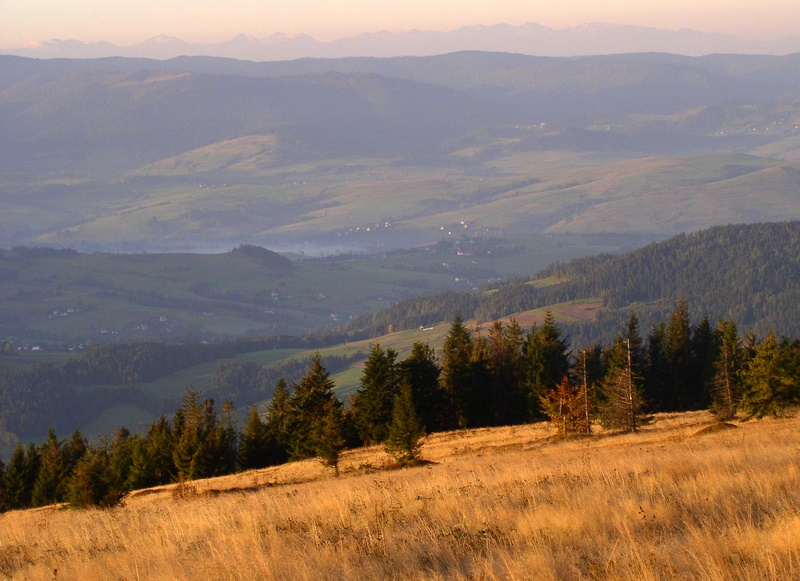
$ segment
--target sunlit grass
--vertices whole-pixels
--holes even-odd
[[[12,578],[51,579],[56,568],[59,579],[625,579],[791,579],[800,576],[800,421],[796,418],[744,423],[737,428],[699,436],[693,435],[712,420],[707,413],[659,416],[658,421],[638,434],[553,442],[546,424],[439,434],[427,438],[422,454],[431,464],[411,469],[387,471],[388,459],[378,447],[347,452],[342,462],[343,476],[337,479],[316,460],[195,483],[180,499],[167,488],[132,495],[124,507],[105,511],[34,510],[0,515],[0,573]]]

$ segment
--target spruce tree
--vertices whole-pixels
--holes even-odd
[[[413,400],[413,396],[410,384],[405,380],[401,385],[400,392],[396,397],[393,409],[393,415],[388,437],[386,441],[386,451],[400,464],[406,466],[418,463],[420,459],[421,447],[421,439],[426,432],[417,417]]]
[[[200,445],[198,432],[201,419],[201,415],[198,392],[192,389],[187,389],[184,394],[181,406],[176,410],[172,424],[174,445],[173,452],[173,459],[176,470],[176,475],[179,481],[184,481],[193,479],[192,466],[192,461]]]
[[[609,368],[603,383],[603,399],[600,416],[602,425],[606,428],[634,432],[648,419],[644,414],[644,400],[641,392],[640,381],[635,364],[634,349],[631,339],[619,336],[609,351],[608,362]]]
[[[345,444],[343,418],[343,407],[339,401],[335,399],[328,404],[328,409],[318,427],[318,432],[316,436],[316,453],[325,466],[333,468],[337,479],[339,476],[339,460],[341,453],[345,448]]]
[[[675,404],[673,391],[672,372],[665,350],[665,346],[667,339],[666,325],[662,320],[653,325],[647,339],[646,354],[642,372],[644,394],[649,404],[651,411],[658,412],[674,409]]]
[[[139,437],[133,439],[131,443],[131,462],[127,480],[124,487],[129,490],[134,490],[151,487],[157,485],[153,463],[148,453],[148,443],[147,438]]]
[[[286,462],[289,457],[289,424],[291,401],[288,386],[284,378],[280,378],[276,385],[268,408],[266,420],[266,435],[268,447],[268,465],[280,464]]]
[[[27,483],[26,467],[25,462],[25,450],[21,444],[17,444],[10,458],[3,477],[6,502],[6,506],[9,510],[27,508],[30,504],[30,499],[31,491]]]
[[[506,326],[497,321],[491,327],[488,335],[489,349],[489,375],[491,386],[490,425],[505,425],[522,423],[528,419],[527,406],[527,398],[525,392],[523,366],[523,353],[524,333],[516,320],[512,319]]]
[[[31,502],[33,507],[39,507],[63,501],[65,497],[66,487],[66,481],[69,475],[69,471],[63,452],[63,443],[59,440],[51,427],[48,432],[48,438],[39,448],[40,464],[37,476],[33,486]]]
[[[241,439],[237,459],[237,466],[239,470],[246,470],[260,468],[264,467],[268,465],[267,435],[267,428],[261,419],[258,410],[255,406],[251,406]]]
[[[747,364],[743,373],[744,391],[738,409],[747,417],[763,417],[767,415],[779,415],[788,406],[800,402],[800,348],[789,342],[780,343],[773,332],[768,335],[757,348],[754,356]]]
[[[397,354],[392,348],[382,349],[378,343],[373,343],[369,356],[365,363],[361,378],[361,386],[356,394],[355,407],[356,425],[360,437],[364,442],[373,443],[379,443],[385,441],[392,415],[392,407],[394,399],[398,392],[398,366],[396,360]]]
[[[736,410],[741,397],[741,384],[740,375],[743,357],[741,341],[738,336],[736,326],[732,321],[719,321],[717,332],[719,347],[714,368],[715,372],[712,383],[712,410],[720,420],[730,420],[736,416]]]
[[[88,446],[88,442],[83,436],[80,430],[76,429],[69,440],[63,444],[63,456],[67,471],[71,473],[78,461],[86,451]]]
[[[446,413],[444,409],[445,400],[444,394],[439,385],[440,370],[434,349],[429,345],[418,341],[414,343],[410,355],[400,364],[401,382],[406,381],[411,387],[416,413],[421,423],[429,433],[444,429]]]
[[[155,484],[165,484],[170,482],[178,475],[173,458],[175,442],[172,437],[173,431],[167,418],[162,415],[149,427],[146,436],[146,451]]]
[[[176,413],[173,428],[180,428],[173,450],[173,458],[179,480],[183,481],[209,477],[215,475],[220,459],[219,452],[220,448],[218,426],[218,421],[213,399],[209,398],[199,403],[199,392],[189,389],[185,393],[181,407]]]
[[[26,507],[34,506],[32,498],[33,494],[34,486],[38,478],[42,462],[39,450],[33,443],[29,443],[25,451],[24,464],[24,484],[25,486],[24,493],[26,501]]]
[[[131,470],[133,462],[133,441],[139,437],[132,436],[127,428],[121,427],[116,430],[110,446],[110,450],[108,454],[108,469],[112,480],[118,488],[125,489],[128,485]]]
[[[668,411],[685,411],[692,408],[693,396],[692,392],[694,367],[691,355],[691,337],[693,330],[690,320],[686,301],[681,298],[670,316],[665,335],[664,350],[668,365],[670,385],[669,399],[663,410]]]
[[[290,459],[297,459],[313,458],[317,455],[317,442],[320,426],[335,399],[333,392],[335,386],[323,364],[320,355],[316,352],[306,373],[297,384],[288,406],[289,408],[286,421]]]
[[[32,499],[33,487],[38,475],[40,462],[39,453],[34,444],[30,443],[27,448],[23,448],[22,444],[18,444],[13,451],[5,470],[4,478],[4,487],[6,495],[6,505],[9,510],[23,509],[32,507]]]
[[[235,472],[238,447],[238,434],[236,428],[236,411],[232,401],[225,401],[222,406],[219,421],[213,433],[215,466],[213,471],[215,475],[223,475]]]
[[[707,409],[712,403],[712,385],[715,372],[714,366],[716,347],[715,337],[708,317],[704,316],[695,327],[690,343],[690,349],[692,365],[692,371],[690,381],[692,388],[690,394],[690,409]]]
[[[464,428],[469,425],[468,407],[469,395],[472,390],[472,356],[473,340],[472,335],[460,317],[456,317],[452,323],[443,345],[440,385],[446,399],[445,408],[447,412],[444,429]]]
[[[538,328],[533,326],[526,338],[524,346],[525,364],[525,378],[531,417],[535,419],[543,417],[541,406],[541,398],[559,384],[564,376],[569,373],[570,363],[570,353],[567,339],[563,337],[552,313],[547,310],[542,326]]]
[[[497,414],[495,408],[496,400],[494,390],[495,385],[491,375],[490,348],[488,340],[480,335],[479,329],[474,336],[470,360],[469,381],[464,392],[464,398],[469,427],[481,427],[492,425]]]
[[[108,449],[102,448],[89,447],[79,460],[67,484],[66,498],[72,508],[109,507],[118,504],[122,499],[125,492],[118,484],[117,477],[112,473]]]

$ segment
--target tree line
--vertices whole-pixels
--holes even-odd
[[[373,344],[364,366],[359,390],[345,403],[335,397],[333,382],[319,354],[313,357],[300,381],[290,384],[279,378],[265,416],[252,406],[239,432],[235,406],[226,401],[218,411],[213,398],[201,399],[198,392],[187,388],[181,404],[170,419],[163,415],[139,435],[120,427],[112,438],[91,444],[77,430],[69,440],[59,440],[52,428],[43,444],[16,447],[6,466],[0,461],[0,509],[16,509],[67,501],[76,506],[115,504],[130,490],[173,482],[180,482],[315,457],[337,471],[341,451],[365,444],[383,444],[400,464],[418,461],[421,436],[427,432],[516,424],[549,419],[561,435],[589,434],[596,424],[612,430],[635,431],[655,413],[710,408],[721,420],[764,417],[800,403],[800,339],[779,338],[772,332],[759,340],[751,331],[742,337],[732,320],[720,320],[712,326],[707,316],[693,324],[686,301],[681,300],[666,319],[653,324],[644,338],[634,313],[611,343],[587,346],[575,351],[550,312],[541,324],[526,330],[514,321],[493,323],[487,330],[470,329],[459,316],[453,320],[440,353],[418,341],[402,362],[394,349]]]

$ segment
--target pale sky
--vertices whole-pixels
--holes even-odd
[[[129,46],[161,34],[174,36],[191,43],[224,41],[241,32],[263,39],[276,32],[292,35],[303,33],[324,41],[365,32],[420,30],[453,30],[462,26],[505,23],[515,25],[532,22],[558,29],[594,22],[637,25],[675,30],[683,28],[761,39],[800,36],[800,0],[555,0],[0,0],[0,48],[18,47],[27,42],[55,39],[75,39],[92,42],[104,40],[123,46]]]

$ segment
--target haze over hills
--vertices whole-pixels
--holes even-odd
[[[90,250],[227,250],[245,241],[280,250],[334,248],[381,250],[461,236],[597,233],[628,233],[657,238],[718,224],[800,217],[796,180],[800,155],[800,61],[798,56],[721,55],[702,57],[650,54],[557,58],[500,53],[464,52],[431,57],[316,59],[258,63],[218,58],[47,60],[0,56],[0,210],[0,245],[43,244]]]
[[[277,32],[263,40],[243,33],[225,42],[210,44],[193,44],[165,35],[157,36],[131,46],[123,47],[107,42],[85,42],[78,40],[59,40],[33,41],[21,47],[9,47],[2,50],[4,54],[41,58],[97,58],[114,56],[165,59],[186,55],[201,55],[260,61],[285,60],[311,57],[330,58],[353,56],[423,56],[470,50],[514,53],[545,56],[566,56],[647,52],[661,52],[696,56],[715,53],[758,54],[787,54],[800,51],[800,37],[765,41],[688,29],[672,30],[605,23],[593,23],[562,29],[555,29],[533,23],[518,26],[503,24],[488,26],[469,26],[446,32],[415,30],[400,32],[379,31],[323,42],[302,34],[291,37]]]

